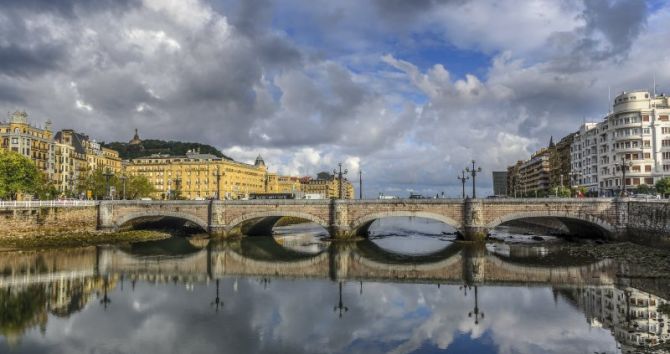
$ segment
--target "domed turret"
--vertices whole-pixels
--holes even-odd
[[[260,154],[259,154],[256,159],[254,165],[257,167],[265,167],[265,163],[263,159]]]

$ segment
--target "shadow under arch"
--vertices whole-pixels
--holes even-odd
[[[601,219],[588,215],[575,215],[571,213],[563,212],[554,212],[539,211],[533,212],[512,213],[496,219],[491,222],[485,227],[490,230],[507,222],[519,220],[529,220],[554,219],[559,221],[564,224],[571,234],[582,236],[588,238],[612,238],[616,232],[616,228],[609,223]]]
[[[118,248],[123,251],[123,252],[131,256],[171,256],[173,257],[186,256],[203,251],[207,246],[198,245],[191,240],[183,237],[171,237],[167,239],[152,241],[132,243],[127,245],[123,245]]]
[[[451,243],[439,250],[426,254],[412,255],[396,253],[385,249],[369,239],[365,239],[356,242],[353,248],[354,253],[367,260],[373,261],[377,263],[391,265],[401,265],[405,264],[418,265],[423,265],[440,263],[455,256],[463,250],[463,245],[456,243]]]
[[[322,251],[314,253],[306,252],[302,252],[284,247],[280,244],[272,237],[258,237],[254,238],[243,238],[229,246],[231,250],[243,257],[252,260],[270,262],[280,262],[284,263],[291,262],[297,262],[318,257],[327,251]]]
[[[196,216],[187,213],[166,211],[149,211],[143,212],[131,213],[123,216],[116,220],[114,224],[114,230],[120,230],[128,228],[134,228],[138,223],[165,218],[169,218],[191,223],[197,226],[205,232],[208,232],[208,222]]]
[[[428,219],[441,222],[459,231],[462,227],[461,223],[447,216],[434,213],[417,211],[395,211],[393,212],[384,212],[368,214],[352,222],[350,229],[353,235],[365,237],[369,236],[369,229],[374,222],[385,218],[396,217],[410,217]]]
[[[309,221],[319,225],[328,230],[329,226],[328,222],[317,216],[307,213],[301,212],[281,211],[271,212],[259,212],[246,214],[235,219],[230,222],[227,229],[228,233],[251,236],[268,236],[272,235],[272,229],[279,219],[286,217],[291,217]]]

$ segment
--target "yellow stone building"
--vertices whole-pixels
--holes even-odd
[[[177,196],[187,199],[198,199],[217,198],[217,192],[221,199],[239,199],[248,198],[250,193],[266,193],[267,170],[263,160],[259,157],[254,165],[247,164],[214,156],[210,154],[201,154],[196,151],[190,151],[184,156],[155,155],[133,159],[125,163],[125,173],[132,176],[145,176],[154,186],[157,192],[152,196],[156,199],[171,199]],[[217,184],[217,173],[220,177]]]
[[[266,193],[291,193],[298,194],[303,191],[301,182],[299,177],[287,176],[281,176],[274,173],[267,173]]]
[[[52,137],[51,122],[47,121],[43,129],[28,123],[28,114],[23,111],[16,111],[10,115],[8,122],[0,122],[0,148],[7,150],[16,152],[31,159],[36,164],[37,168],[45,174],[48,178],[52,178],[55,170],[55,149]]]
[[[91,139],[85,134],[78,133],[71,129],[65,129],[56,133],[54,137],[56,166],[53,180],[58,190],[65,194],[72,194],[77,191],[77,187],[79,183],[87,174],[99,169],[117,174],[122,173],[122,165],[118,152],[107,148],[101,147],[100,144]]]
[[[339,198],[340,194],[340,180],[336,176],[325,173],[320,173],[318,179],[304,178],[302,180],[302,191],[307,195],[320,194],[324,199]],[[342,182],[342,195],[343,199],[354,199],[354,188],[350,181],[343,177]]]

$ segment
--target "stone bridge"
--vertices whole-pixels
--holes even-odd
[[[624,199],[549,199],[431,199],[367,200],[261,200],[239,201],[103,201],[98,206],[98,228],[104,230],[118,230],[125,227],[131,227],[136,222],[158,217],[168,217],[186,220],[212,234],[221,236],[258,235],[270,235],[273,225],[283,216],[302,218],[323,226],[335,239],[345,239],[361,236],[366,236],[371,224],[378,219],[397,216],[426,218],[440,221],[453,227],[467,240],[479,240],[484,238],[492,228],[509,221],[548,218],[560,221],[570,233],[611,238],[619,238],[627,232],[629,202]]]
[[[559,287],[611,285],[615,283],[618,267],[611,260],[569,265],[549,262],[535,257],[504,256],[491,253],[481,244],[453,244],[427,255],[400,255],[387,251],[368,240],[346,243],[332,243],[328,249],[318,253],[305,253],[285,248],[270,238],[247,238],[234,241],[213,241],[201,246],[191,247],[185,254],[166,254],[153,248],[148,252],[130,247],[120,248],[103,246],[61,251],[34,251],[17,253],[0,259],[0,268],[5,270],[0,276],[0,289],[59,281],[97,277],[105,275],[159,282],[183,281],[188,282],[202,282],[221,277],[252,277],[297,279],[301,278],[330,279],[334,281],[356,281],[463,284],[549,285]]]

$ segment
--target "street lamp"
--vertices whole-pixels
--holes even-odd
[[[334,306],[334,312],[337,312],[339,309],[339,318],[342,318],[343,312],[343,311],[346,312],[348,311],[348,307],[343,304],[342,295],[342,282],[339,282],[339,300],[338,305]]]
[[[216,295],[215,300],[210,305],[215,307],[215,311],[218,312],[220,307],[223,307],[224,303],[220,300],[219,291],[219,280],[217,277],[216,282]]]
[[[122,199],[125,200],[126,198],[126,181],[128,178],[125,174],[120,177],[120,178],[122,181]]]
[[[345,168],[343,172],[342,167],[342,162],[338,163],[339,171],[336,169],[333,170],[333,174],[338,176],[339,186],[339,199],[343,199],[343,185],[342,183],[343,175],[346,175],[349,171]]]
[[[106,184],[106,190],[107,198],[111,200],[110,182],[111,177],[115,176],[114,175],[108,168],[105,173],[103,173],[104,178],[105,176]]]
[[[216,199],[219,200],[220,200],[220,181],[223,174],[221,174],[219,165],[217,167],[216,172],[213,174],[216,179],[216,187],[217,185],[216,192]]]
[[[359,199],[363,199],[362,179],[362,169],[359,169]]]
[[[468,313],[468,317],[472,317],[472,316],[474,312],[474,319],[475,325],[478,325],[480,317],[483,321],[484,317],[484,313],[483,312],[479,313],[478,300],[478,289],[477,285],[474,286],[475,298],[475,302],[474,311]]]
[[[111,300],[108,295],[108,275],[103,276],[103,293],[104,291],[103,297],[100,301],[100,304],[103,305],[105,312],[110,302],[111,304]]]
[[[472,160],[472,170],[468,167],[464,170],[472,175],[472,182],[473,194],[472,198],[475,199],[476,197],[476,175],[482,171],[481,167],[475,167],[475,160]]]
[[[615,168],[621,170],[622,174],[622,184],[621,182],[622,187],[622,191],[621,195],[624,196],[626,195],[626,180],[625,178],[626,170],[632,166],[632,162],[630,160],[627,164],[622,156],[621,162],[619,163],[614,163]]]
[[[462,198],[465,199],[465,184],[466,182],[469,178],[469,176],[465,176],[466,172],[464,169],[461,173],[461,175],[457,176],[457,179],[459,179],[462,185]]]
[[[175,181],[175,188],[174,199],[175,199],[179,198],[180,192],[181,182],[182,180],[180,176],[178,175],[177,175],[174,181]]]

